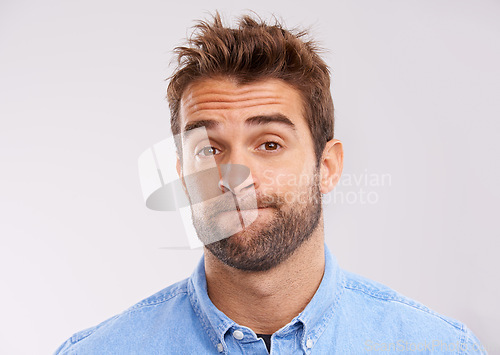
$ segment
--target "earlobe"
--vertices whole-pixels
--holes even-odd
[[[321,163],[321,176],[320,187],[321,193],[325,194],[328,193],[334,189],[340,179],[342,173],[343,167],[343,147],[342,142],[336,139],[332,139],[326,143],[323,153]]]

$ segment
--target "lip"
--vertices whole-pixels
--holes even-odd
[[[259,208],[243,209],[244,210],[235,209],[222,211],[216,214],[216,215],[220,215],[222,214],[238,212],[241,213],[246,213],[258,210],[264,210],[272,208],[270,207],[257,207]]]
[[[271,208],[269,207],[259,207],[257,208],[253,208],[249,209],[239,210],[241,212],[247,211],[262,210]]]

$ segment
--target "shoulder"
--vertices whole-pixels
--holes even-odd
[[[380,304],[386,306],[398,307],[398,309],[416,314],[420,314],[440,322],[442,321],[457,329],[461,329],[464,325],[457,321],[439,314],[422,304],[414,300],[403,295],[389,287],[383,284],[348,271],[343,270],[344,276],[344,287],[350,296],[364,299],[371,304]]]
[[[373,343],[387,339],[403,339],[402,344],[433,344],[437,346],[450,346],[457,344],[463,349],[467,349],[474,352],[480,351],[481,346],[478,340],[470,330],[461,322],[438,313],[419,302],[405,296],[385,285],[350,272],[343,270],[343,294],[342,309],[345,323],[352,323],[348,319],[370,328]],[[355,328],[360,326],[354,325]]]
[[[155,322],[158,318],[167,316],[168,319],[164,319],[174,324],[183,319],[185,320],[190,318],[192,310],[188,295],[188,278],[166,288],[144,299],[120,313],[92,327],[85,329],[74,334],[56,350],[55,354],[72,353],[80,343],[85,343],[86,346],[95,347],[102,346],[102,344],[96,345],[104,339],[115,339],[112,341],[125,343],[126,338],[132,335],[135,337],[155,331]]]
[[[169,286],[154,294],[142,300],[129,308],[124,312],[132,312],[143,309],[147,307],[153,307],[159,305],[163,305],[167,303],[172,302],[179,299],[183,299],[187,296],[188,292],[188,279],[183,280]]]

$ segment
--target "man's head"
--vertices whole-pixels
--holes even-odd
[[[241,17],[237,28],[225,28],[218,13],[213,17],[212,23],[200,21],[188,41],[187,45],[175,48],[179,65],[171,77],[167,92],[171,115],[171,128],[174,135],[179,134],[181,129],[179,115],[181,99],[187,87],[197,81],[209,78],[223,77],[228,78],[238,84],[246,84],[267,79],[281,79],[299,91],[304,116],[314,139],[314,149],[318,161],[327,142],[334,137],[334,111],[330,88],[330,75],[328,67],[318,54],[317,45],[312,41],[303,40],[308,34],[304,31],[293,33],[285,29],[277,22],[271,25],[249,16]]]
[[[174,134],[182,133],[182,161],[178,161],[178,171],[182,178],[207,171],[213,161],[218,168],[218,184],[213,183],[214,179],[193,179],[194,183],[185,183],[188,190],[204,193],[217,185],[224,197],[192,204],[193,220],[198,235],[210,252],[227,265],[243,270],[259,271],[271,269],[285,260],[317,231],[322,227],[321,193],[328,193],[338,180],[342,167],[342,150],[340,142],[333,139],[333,107],[329,89],[329,76],[326,64],[319,58],[311,42],[303,42],[295,36],[278,25],[269,26],[244,16],[238,29],[224,28],[216,15],[213,24],[202,23],[196,28],[200,31],[189,42],[190,46],[177,48],[180,66],[171,79],[168,94],[172,116],[172,130]],[[231,184],[231,168],[223,172],[222,166],[245,166],[250,173],[235,184]],[[193,133],[198,127],[204,127],[206,134]],[[232,200],[236,207],[228,208]]]

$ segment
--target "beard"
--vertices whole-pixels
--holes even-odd
[[[306,196],[297,201],[288,201],[282,196],[274,194],[263,196],[259,196],[257,204],[259,208],[266,208],[268,212],[272,212],[270,221],[263,223],[258,220],[239,232],[214,242],[205,243],[205,247],[218,259],[225,264],[240,270],[251,271],[264,271],[272,269],[286,260],[305,242],[309,239],[317,227],[322,213],[321,194],[319,186],[319,174],[315,174],[313,183],[301,190],[295,197]],[[214,214],[209,217],[193,212],[193,224],[201,241],[213,241],[214,237],[224,232],[224,227],[216,222]]]

